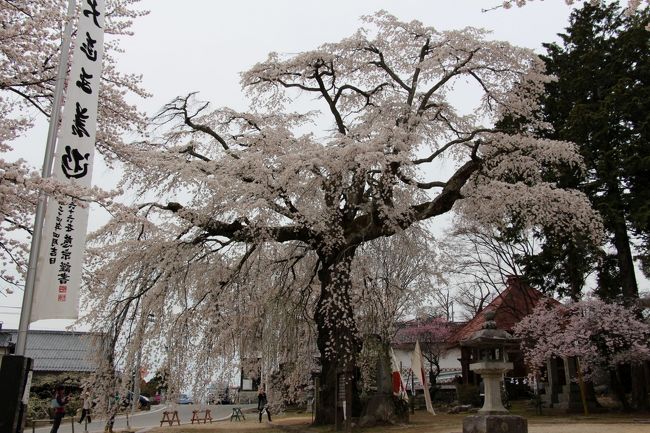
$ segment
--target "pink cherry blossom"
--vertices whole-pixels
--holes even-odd
[[[522,348],[527,363],[532,370],[538,372],[552,357],[578,357],[587,378],[599,369],[611,369],[622,363],[641,363],[650,359],[650,325],[638,319],[637,313],[634,309],[592,298],[562,306],[554,306],[550,304],[541,304],[528,316],[515,326],[516,336],[522,339]]]

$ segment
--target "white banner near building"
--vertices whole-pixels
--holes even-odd
[[[412,371],[418,379],[423,386],[425,402],[427,411],[435,416],[435,412],[432,405],[428,381],[427,380],[427,372],[425,371],[423,357],[420,346],[418,340],[416,340],[415,348],[411,356],[411,365]]]
[[[76,38],[73,49],[71,69],[68,78],[68,86],[54,160],[52,176],[60,182],[87,187],[91,185],[97,122],[97,111],[103,52],[105,0],[82,0]],[[73,319],[78,317],[80,285],[89,209],[83,207],[69,199],[61,201],[49,197],[46,211],[38,260],[33,302],[30,323],[38,320],[61,318]]]

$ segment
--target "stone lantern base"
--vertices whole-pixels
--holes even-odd
[[[478,415],[465,417],[463,421],[463,433],[527,433],[528,431],[526,419],[520,416],[504,414]]]

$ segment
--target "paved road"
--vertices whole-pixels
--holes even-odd
[[[199,410],[210,409],[213,420],[230,416],[233,407],[237,406],[243,409],[257,407],[253,404],[243,405],[176,405],[178,411],[181,424],[189,424],[191,420],[193,410]],[[153,406],[150,411],[137,412],[134,416],[128,415],[129,427],[137,429],[143,429],[160,425],[164,410],[170,410],[164,405]],[[88,425],[88,433],[104,432],[105,420],[92,418],[93,422]],[[127,417],[124,415],[120,415],[115,419],[114,429],[119,430],[127,428]],[[66,418],[62,423],[58,431],[60,433],[72,433],[72,428],[70,418]],[[84,425],[75,422],[74,427],[74,433],[84,433]],[[49,433],[51,426],[35,428],[35,433]],[[27,427],[24,432],[28,433],[33,430]]]

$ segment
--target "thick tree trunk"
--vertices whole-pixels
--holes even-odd
[[[617,251],[617,260],[619,267],[622,290],[622,295],[625,303],[628,304],[635,302],[638,298],[638,286],[635,274],[634,264],[623,206],[619,188],[615,184],[610,184],[610,196],[615,196],[617,214],[610,217],[611,220],[610,225],[614,235],[613,243]],[[647,410],[650,406],[648,395],[646,372],[643,366],[639,366],[631,365],[633,377],[637,379],[632,381],[632,401],[635,408],[641,410]]]
[[[643,387],[644,397],[642,409],[646,411],[650,411],[650,401],[647,399],[650,395],[650,361],[647,361],[638,367],[642,370],[642,374],[643,375],[639,374],[639,381],[644,382]],[[641,380],[642,376],[645,380]],[[635,372],[633,369],[633,375]]]
[[[576,263],[580,263],[579,255],[583,254],[582,249],[576,247],[575,243],[569,241],[568,248],[569,248],[567,268],[569,273],[568,278],[569,287],[570,291],[569,295],[572,301],[576,302],[580,300],[582,296],[582,289],[585,283],[584,274],[580,268]]]
[[[318,406],[315,411],[314,425],[323,425],[334,424],[335,420],[336,388],[337,372],[337,364],[335,360],[333,362],[321,356],[321,364],[320,385],[318,402]]]
[[[630,411],[630,406],[627,400],[623,386],[620,379],[619,373],[617,368],[611,368],[610,371],[610,380],[612,388],[614,392],[622,406],[624,412]]]
[[[617,259],[619,266],[622,288],[622,294],[626,301],[629,302],[638,298],[638,288],[635,274],[633,258],[630,246],[630,242],[624,218],[618,218],[614,226],[614,244],[617,251]]]
[[[314,423],[318,425],[335,424],[337,378],[340,373],[347,372],[349,381],[354,367],[356,356],[359,351],[360,346],[350,298],[350,289],[351,285],[350,271],[355,248],[347,248],[333,254],[319,254],[321,261],[321,267],[318,274],[321,285],[321,290],[314,317],[318,332],[317,343],[320,354],[321,368],[321,374],[319,396]]]
[[[643,365],[631,365],[631,373],[633,378],[632,383],[632,400],[634,407],[638,410],[646,411],[650,409],[650,403],[648,399],[647,377],[646,376],[647,372]]]
[[[620,185],[618,179],[611,175],[616,172],[614,167],[612,167],[612,172],[607,174],[608,178],[606,182],[607,188],[607,195],[606,202],[601,204],[600,210],[603,215],[607,228],[613,233],[613,242],[617,252],[617,260],[619,268],[623,298],[627,302],[638,298],[638,288],[634,269],[634,265],[627,228],[626,213]]]

